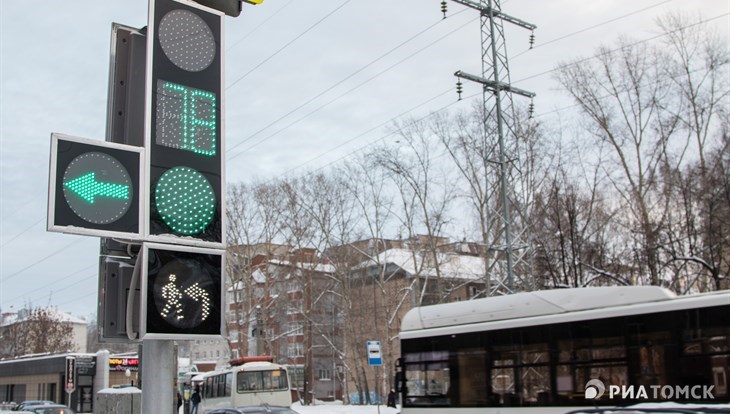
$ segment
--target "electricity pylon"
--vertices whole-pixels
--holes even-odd
[[[536,26],[503,13],[500,7],[500,0],[451,0],[457,3],[478,10],[481,16],[482,75],[478,76],[459,71],[454,74],[458,77],[457,92],[461,89],[461,78],[483,84],[483,118],[484,144],[488,150],[488,163],[496,167],[499,180],[498,198],[489,202],[489,214],[498,219],[504,244],[492,243],[497,248],[491,249],[502,253],[506,267],[494,288],[488,280],[489,294],[506,289],[508,293],[518,290],[534,289],[534,279],[531,273],[531,252],[527,213],[527,190],[520,166],[520,157],[524,143],[516,131],[516,118],[512,99],[513,93],[533,99],[534,93],[511,86],[503,21],[534,31]],[[488,187],[490,170],[486,172],[485,183]],[[530,35],[530,44],[534,42],[534,35]],[[441,6],[445,13],[445,0]]]

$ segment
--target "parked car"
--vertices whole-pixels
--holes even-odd
[[[18,411],[12,410],[12,411],[4,409],[0,409],[0,414],[34,414],[34,413],[27,411]]]
[[[221,408],[208,411],[205,414],[298,414],[297,412],[287,407],[263,405],[257,406],[250,406],[231,408]]]
[[[73,410],[69,408],[64,405],[56,404],[50,404],[46,405],[40,405],[32,406],[25,409],[35,414],[76,414]]]
[[[17,411],[21,411],[26,410],[31,407],[39,405],[56,404],[54,401],[48,400],[27,400],[23,401],[19,404],[12,410]]]

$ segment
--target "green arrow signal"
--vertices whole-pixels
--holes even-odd
[[[130,189],[128,185],[101,182],[96,180],[94,171],[65,182],[64,184],[67,188],[75,193],[84,200],[91,204],[95,202],[96,197],[104,197],[127,200],[130,198]]]

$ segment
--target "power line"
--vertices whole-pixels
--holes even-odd
[[[284,172],[281,176],[285,176],[290,172],[300,168],[307,164],[340,148],[366,135],[375,130],[393,122],[397,119],[439,98],[447,93],[453,92],[453,88],[450,88],[417,105],[359,134],[328,150]],[[377,142],[381,141],[390,136],[394,135],[394,133],[390,133],[359,148],[343,157],[324,165],[314,171],[320,170],[351,155],[352,154],[372,145]],[[424,117],[419,119],[420,120],[424,119],[452,105],[459,101],[455,101],[435,111]]]
[[[320,106],[275,132],[258,141],[242,151],[228,158],[227,161],[230,161],[242,154],[250,150],[269,139],[299,122],[305,119],[338,100],[368,83],[374,79],[391,70],[402,63],[427,49],[451,35],[462,29],[478,18],[467,21],[467,22],[411,54],[376,74],[324,104]]]
[[[50,285],[62,282],[80,273],[88,270],[97,265],[92,265],[76,271],[65,276],[59,279],[55,279],[53,282],[24,293],[11,299],[7,300],[7,302],[12,302],[19,299],[43,289]]]
[[[682,30],[703,24],[730,15],[730,13],[725,13],[720,15],[696,22],[669,32],[661,33],[661,34],[613,49],[604,52],[597,55],[591,56],[561,65],[549,70],[523,78],[514,83],[521,82],[528,80],[569,67],[570,66],[575,65],[618,51],[657,39]]]
[[[77,240],[57,250],[41,259],[36,261],[25,267],[15,272],[10,275],[5,277],[3,281],[6,282],[16,276],[33,267],[38,264],[39,264],[69,248],[80,242],[85,239],[79,237]]]
[[[346,0],[346,1],[334,9],[318,21],[305,30],[297,36],[288,42],[283,46],[271,55],[258,64],[243,75],[237,79],[231,84],[225,88],[227,90],[231,88],[240,81],[277,55],[314,28],[320,24],[329,17],[338,11],[342,8],[352,0]]]
[[[730,15],[730,13],[726,13],[703,20],[677,29],[673,31],[664,33],[639,41],[610,50],[598,55],[591,56],[577,61],[562,65],[547,71],[532,75],[513,82],[516,83],[535,78],[574,65],[617,51],[666,36],[672,33],[702,24]],[[283,177],[288,173],[299,168],[344,145],[383,125],[381,124],[370,129],[365,133],[359,135],[298,165],[286,171],[277,177]],[[306,174],[318,171],[344,159],[391,135],[389,134],[359,148],[339,158]],[[408,110],[389,120],[393,121],[419,107],[423,106],[427,102],[424,102]],[[575,104],[570,106],[549,112],[536,115],[536,117],[546,115],[576,106]],[[453,105],[455,102],[439,109],[420,119],[424,119]],[[464,98],[469,99],[481,94],[481,92]],[[432,97],[429,101],[434,99]]]
[[[14,236],[10,239],[1,245],[0,248],[1,249],[3,248],[11,242],[30,230],[38,224],[42,222],[44,218],[42,218],[37,221],[33,223],[22,231]]]
[[[557,42],[576,35],[593,29],[607,24],[612,23],[625,18],[673,1],[674,0],[666,0],[647,7],[625,14],[609,20],[604,21],[577,31],[558,37],[543,43],[540,43],[526,50],[515,55],[512,59],[516,59],[518,57],[523,55],[533,49],[553,43]]]
[[[229,51],[239,44],[248,37],[254,32],[266,23],[273,18],[293,2],[293,0],[289,0],[288,2],[281,7],[271,15],[244,35],[244,36],[228,47],[227,46],[226,51]]]
[[[442,18],[399,44],[380,56],[363,66],[303,103],[273,121],[245,139],[228,149],[228,151],[232,151],[243,143],[247,142],[259,134],[315,100],[376,63],[412,41],[428,31],[443,21]],[[453,15],[457,15],[465,10],[462,11]]]

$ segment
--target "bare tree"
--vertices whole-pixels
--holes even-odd
[[[722,125],[726,123],[728,108],[730,56],[724,41],[718,34],[699,25],[700,17],[694,18],[679,14],[668,14],[658,18],[658,25],[664,34],[664,75],[671,83],[674,94],[673,114],[679,122],[680,132],[686,135],[689,161],[685,167],[671,172],[675,201],[672,225],[665,232],[668,267],[674,272],[674,289],[683,292],[693,289],[709,290],[708,282],[718,289],[728,260],[725,253],[728,248],[727,230],[723,225],[726,204],[718,193],[722,194],[723,156],[728,151],[727,142],[721,142],[723,137]]]
[[[624,226],[623,237],[635,246],[632,261],[626,261],[622,273],[633,273],[632,282],[669,286],[680,292],[709,289],[707,281],[719,288],[727,249],[727,239],[719,233],[722,202],[718,203],[716,175],[717,157],[710,163],[711,155],[724,151],[724,144],[718,143],[728,110],[728,53],[723,41],[692,19],[674,13],[658,19],[663,44],[655,46],[642,42],[632,43],[623,38],[614,50],[603,46],[591,58],[561,65],[557,78],[578,104],[586,122],[585,127],[596,143],[610,149],[604,171],[618,197],[619,214],[611,220]],[[604,274],[613,274],[607,268]]]
[[[656,53],[644,44],[632,44],[625,40],[621,40],[617,49],[612,50],[602,46],[592,58],[560,66],[557,77],[564,88],[575,100],[588,121],[586,128],[597,142],[607,144],[611,151],[607,163],[606,174],[626,206],[628,213],[624,218],[627,229],[639,236],[634,266],[642,268],[649,277],[648,284],[660,285],[660,266],[658,254],[660,228],[664,225],[667,199],[662,187],[662,172],[671,167],[669,140],[677,131],[678,121],[663,106],[670,91],[668,83],[662,80]]]
[[[5,345],[0,348],[3,352],[2,357],[15,357],[27,354],[46,353],[62,353],[75,351],[72,338],[73,330],[71,323],[63,321],[59,314],[51,308],[34,307],[21,312],[17,321],[3,327],[2,335]]]
[[[384,145],[374,150],[369,154],[375,165],[385,170],[394,184],[400,201],[400,208],[395,215],[407,232],[413,253],[413,262],[416,269],[426,267],[433,269],[434,277],[415,275],[420,284],[414,292],[413,303],[417,306],[426,303],[437,303],[443,300],[443,280],[440,267],[438,245],[443,242],[445,229],[451,220],[449,209],[453,200],[455,190],[450,183],[447,170],[437,162],[439,147],[438,138],[434,137],[425,120],[404,122],[393,127],[398,137],[397,146]]]
[[[254,261],[258,257],[271,258],[280,253],[275,242],[280,236],[280,210],[276,208],[281,200],[277,187],[269,184],[260,183],[251,185],[240,184],[229,187],[227,217],[228,221],[227,238],[230,247],[227,266],[228,286],[234,313],[234,321],[230,321],[236,328],[232,334],[236,336],[239,353],[243,355],[249,355],[249,337],[252,332],[251,322],[255,321],[263,326],[257,326],[260,332],[266,324],[260,318],[266,319],[268,312],[256,312],[263,308],[268,310],[272,308],[271,295],[256,295],[257,289],[269,292],[275,282],[267,272],[267,268]],[[255,275],[259,276],[258,282]]]

